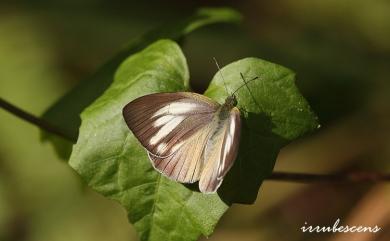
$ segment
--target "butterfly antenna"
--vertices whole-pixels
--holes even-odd
[[[257,77],[255,77],[247,82],[244,77],[242,73],[240,71],[240,75],[244,83],[244,84],[237,88],[233,93],[234,94],[240,89],[245,86],[247,87],[249,92],[250,92],[250,90],[248,86],[249,83],[259,78]]]
[[[244,83],[244,84],[239,87],[239,88],[234,91],[233,95],[240,89],[244,86],[246,86],[248,88],[249,94],[253,100],[254,102],[260,109],[260,110],[264,109],[262,107],[257,101],[254,97],[249,87],[248,86],[249,83],[259,78],[257,77],[255,77],[247,82],[244,77],[242,73],[240,71],[240,75]]]
[[[220,74],[224,84],[226,92],[229,94],[229,91],[226,84],[224,77],[223,77],[221,69],[215,57],[213,57],[214,61],[215,62]]]

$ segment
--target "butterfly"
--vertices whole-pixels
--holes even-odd
[[[236,107],[237,103],[235,94],[243,85],[226,98],[222,105],[207,97],[199,94],[190,92],[156,93],[143,96],[132,101],[123,108],[123,116],[127,125],[134,135],[146,150],[153,167],[158,171],[169,178],[182,183],[193,183],[199,180],[199,190],[203,193],[215,193],[222,183],[223,179],[233,164],[237,156],[239,144],[241,128],[240,110]],[[247,84],[241,73],[242,80]]]

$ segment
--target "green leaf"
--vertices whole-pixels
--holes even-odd
[[[279,149],[293,139],[317,127],[315,116],[310,110],[308,105],[295,86],[293,73],[285,68],[259,59],[251,58],[244,59],[231,64],[222,69],[226,86],[231,92],[243,83],[239,77],[240,72],[249,78],[256,76],[261,77],[248,84],[251,94],[245,87],[236,92],[243,119],[243,134],[238,159],[217,194],[203,194],[198,191],[196,185],[183,185],[168,179],[154,170],[143,148],[128,128],[122,116],[122,108],[129,102],[137,97],[156,92],[166,92],[185,91],[189,89],[189,76],[185,57],[176,43],[169,40],[160,40],[138,53],[131,56],[122,63],[115,75],[114,81],[101,97],[83,111],[79,139],[74,147],[69,163],[86,181],[90,187],[107,197],[118,201],[126,208],[130,222],[134,224],[142,240],[152,241],[156,240],[187,241],[195,240],[202,234],[207,236],[211,234],[217,222],[232,202],[252,202],[262,181],[271,171]],[[205,94],[222,103],[227,95],[224,85],[218,72]]]
[[[69,163],[87,182],[92,188],[106,196],[119,201],[128,211],[130,220],[138,231],[142,240],[196,240],[200,234],[209,235],[220,217],[228,206],[219,200],[218,195],[205,195],[187,188],[162,176],[153,169],[145,151],[134,137],[127,127],[122,116],[122,108],[130,101],[140,96],[155,92],[178,91],[189,90],[188,82],[189,76],[185,58],[177,44],[169,40],[162,40],[153,44],[141,52],[134,55],[125,60],[116,73],[114,82],[107,91],[81,114],[82,121],[79,139],[74,147]]]
[[[205,95],[223,104],[225,98],[241,86],[243,86],[235,93],[243,122],[239,153],[236,162],[227,175],[219,192],[222,199],[227,203],[253,203],[257,196],[258,190],[263,180],[272,173],[276,158],[280,149],[291,141],[308,132],[312,131],[318,127],[317,117],[311,110],[308,104],[295,85],[295,74],[287,68],[256,58],[246,58],[230,64],[221,69],[223,80],[219,72],[215,75]],[[246,87],[239,74],[242,73],[246,81],[250,81]],[[259,78],[251,81],[254,77]]]
[[[241,15],[237,12],[229,8],[204,8],[199,10],[191,17],[172,26],[162,27],[147,33],[141,37],[133,41],[113,58],[100,68],[89,78],[81,82],[53,105],[43,114],[43,118],[65,132],[71,139],[76,140],[78,135],[78,131],[80,126],[80,113],[105,91],[112,82],[115,71],[123,60],[130,55],[142,49],[151,43],[159,39],[165,38],[179,41],[191,32],[197,29],[211,24],[220,23],[238,23],[241,19]],[[71,148],[70,142],[48,133],[42,133],[42,140],[51,141],[60,157],[64,159],[68,159]]]

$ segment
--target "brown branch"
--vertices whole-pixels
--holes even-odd
[[[53,134],[57,135],[63,138],[72,142],[73,142],[77,141],[59,128],[49,123],[43,119],[35,116],[17,107],[12,104],[1,98],[0,99],[0,107],[11,113],[32,124],[40,128],[41,129]]]
[[[278,172],[274,172],[266,179],[272,181],[278,181],[299,182],[303,183],[314,182],[381,182],[385,181],[386,182],[390,181],[390,174],[379,173],[372,171],[353,171],[349,172],[330,174],[316,174],[298,173]]]
[[[302,183],[323,182],[380,182],[384,181],[389,182],[390,180],[390,174],[385,174],[374,172],[363,171],[361,172],[350,172],[346,173],[326,174],[314,174],[300,173],[278,172],[274,172],[265,180],[274,181],[298,182]],[[32,124],[46,131],[59,136],[74,143],[77,141],[71,137],[58,127],[54,126],[41,118],[39,118],[23,110],[0,98],[0,106],[11,113]]]

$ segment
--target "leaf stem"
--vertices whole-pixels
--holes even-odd
[[[274,181],[297,182],[301,183],[324,182],[390,182],[390,174],[385,174],[376,172],[364,171],[359,171],[357,172],[338,173],[332,174],[315,174],[301,173],[279,172],[274,172],[265,180]],[[5,99],[0,98],[0,107],[26,121],[48,132],[59,136],[74,143],[76,142],[75,138],[71,137],[59,128],[49,123],[43,119],[35,116],[4,100]]]
[[[49,123],[43,119],[35,116],[10,103],[5,100],[2,98],[0,98],[0,107],[11,113],[28,122],[40,128],[41,129],[53,134],[57,135],[69,141],[73,142],[77,141],[59,128]]]

